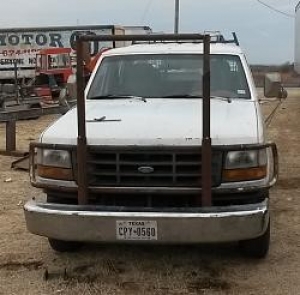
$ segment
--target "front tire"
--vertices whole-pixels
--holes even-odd
[[[81,248],[82,244],[83,243],[70,241],[65,241],[49,238],[48,237],[48,241],[52,249],[57,252],[75,252]]]
[[[239,244],[240,248],[245,255],[252,258],[256,258],[261,259],[266,257],[268,253],[269,249],[270,241],[270,218],[269,221],[268,226],[264,234],[256,238],[249,240],[240,241]]]
[[[83,244],[84,243],[72,241],[67,241],[50,238],[48,238],[48,241],[50,246],[54,251],[59,252],[75,252],[81,248]],[[47,193],[47,203],[66,204],[76,204],[76,198],[62,198],[53,193],[54,194]]]

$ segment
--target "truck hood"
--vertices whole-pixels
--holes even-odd
[[[202,137],[202,100],[196,99],[149,99],[145,101],[138,99],[115,99],[113,100],[95,100],[86,102],[86,124],[87,144],[92,145],[201,145]],[[249,100],[235,99],[230,102],[219,99],[211,99],[211,136],[213,145],[244,144],[253,144],[261,142],[262,136],[259,126],[257,108],[257,102]],[[77,145],[77,109],[74,108],[60,118],[41,134],[41,142],[46,143]]]

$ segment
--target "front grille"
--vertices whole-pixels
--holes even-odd
[[[198,207],[200,205],[197,201],[201,197],[201,193],[188,193],[175,195],[173,194],[149,193],[114,193],[110,194],[100,193],[89,193],[89,204],[98,205],[111,208],[114,210],[136,210],[139,208],[153,210],[159,210],[169,208],[180,208],[184,210],[188,208]],[[240,205],[253,204],[261,202],[266,198],[268,198],[268,192],[260,190],[258,191],[243,193],[222,194],[212,193],[212,206],[221,206]],[[77,204],[77,194],[57,191],[47,191],[47,201],[49,202],[65,204]]]
[[[201,176],[202,160],[200,147],[186,148],[155,149],[147,148],[140,149],[136,148],[116,148],[105,149],[97,147],[88,147],[87,169],[88,173],[88,185],[92,187],[99,186],[128,187],[201,187]],[[221,180],[222,158],[222,152],[213,152],[212,159],[212,186],[218,186]]]

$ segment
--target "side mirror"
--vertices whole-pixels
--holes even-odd
[[[83,45],[83,59],[85,63],[86,64],[90,63],[91,59],[90,50],[90,46],[89,42],[84,42]]]
[[[76,78],[76,74],[73,74],[68,77],[68,78],[66,86],[67,90],[68,97],[72,100],[76,100],[77,98],[77,89]]]
[[[268,98],[277,97],[275,98],[283,99],[287,98],[288,94],[286,90],[283,88],[282,84],[281,77],[280,73],[276,72],[272,72],[274,73],[268,73],[265,75],[264,82],[264,96]]]

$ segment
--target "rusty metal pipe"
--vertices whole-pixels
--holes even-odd
[[[202,150],[202,206],[211,206],[211,187],[212,183],[211,176],[211,161],[212,155],[210,131],[210,36],[205,34],[204,39],[204,48],[203,79],[203,106],[202,110],[203,120]]]
[[[106,35],[102,36],[98,35],[89,35],[79,36],[76,44],[77,52],[77,71],[76,75],[77,81],[77,104],[78,126],[77,149],[78,175],[78,204],[88,204],[88,198],[87,166],[87,142],[86,135],[85,112],[84,81],[84,71],[83,66],[84,54],[84,42],[106,41],[110,41],[114,42],[119,41],[144,41],[155,42],[174,41],[178,42],[183,41],[200,42],[204,42],[204,62],[203,69],[204,74],[203,83],[204,87],[203,94],[204,94],[203,105],[203,127],[206,126],[203,130],[202,156],[205,160],[202,167],[203,179],[203,183],[205,191],[203,195],[202,205],[209,205],[211,201],[211,146],[209,133],[210,127],[210,118],[209,114],[210,110],[210,67],[209,69],[210,59],[210,35],[194,34],[159,34],[155,35]],[[199,197],[199,202],[201,202],[201,197]]]
[[[87,144],[86,135],[85,112],[84,85],[84,65],[83,63],[84,45],[83,41],[79,40],[76,45],[77,55],[77,70],[76,74],[77,90],[77,114],[78,126],[77,149],[78,175],[78,204],[83,205],[88,203],[88,194],[87,171],[87,165],[86,161],[87,157]]]
[[[153,42],[157,41],[161,42],[166,41],[174,41],[178,42],[183,41],[199,42],[203,42],[204,38],[204,34],[157,34],[153,35],[84,35],[79,37],[77,41],[77,42],[106,41],[149,41],[149,42],[153,41]]]

